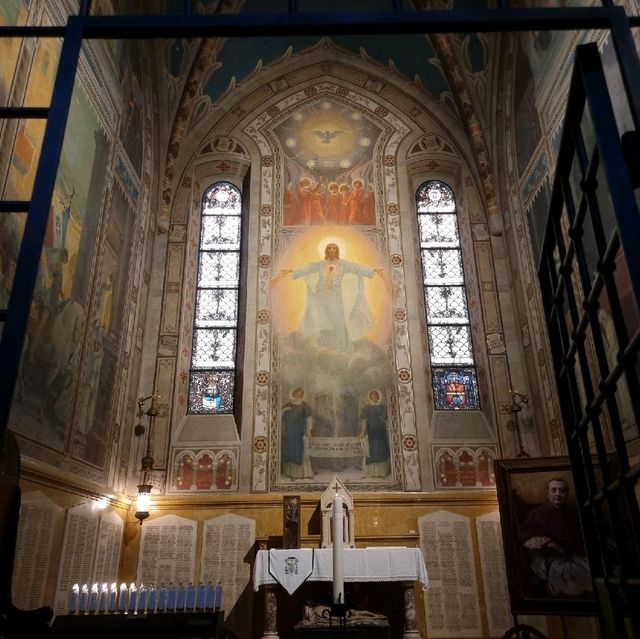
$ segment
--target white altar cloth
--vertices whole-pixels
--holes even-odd
[[[428,588],[428,577],[423,555],[419,548],[396,547],[370,547],[370,548],[343,549],[344,571],[344,581],[349,582],[386,582],[395,581],[408,582],[419,581],[424,588]],[[313,569],[307,581],[332,581],[333,573],[332,549],[298,549],[295,553],[308,553],[313,555]],[[253,586],[256,592],[261,585],[272,585],[279,582],[269,573],[269,550],[261,550],[257,553],[253,573]]]

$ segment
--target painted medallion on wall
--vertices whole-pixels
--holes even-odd
[[[373,150],[381,130],[361,113],[325,98],[293,114],[275,129],[284,153],[282,240],[271,285],[272,315],[276,335],[275,356],[279,362],[277,373],[278,404],[279,484],[325,484],[338,471],[347,481],[367,483],[392,482],[389,393],[393,373],[389,356],[391,285],[385,259],[380,249],[373,184]]]

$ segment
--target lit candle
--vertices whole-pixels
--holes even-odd
[[[142,614],[146,614],[147,610],[147,589],[144,583],[141,583],[138,593],[137,612]]]
[[[69,609],[69,614],[77,614],[78,610],[79,600],[80,588],[79,584],[74,584],[72,588]]]
[[[133,613],[137,613],[137,589],[135,583],[131,583],[129,589],[129,595],[128,608],[129,612]]]
[[[96,613],[98,609],[98,604],[99,596],[98,585],[99,584],[95,583],[91,585],[91,590],[89,604],[89,612]]]
[[[343,560],[343,514],[342,499],[340,495],[336,494],[333,499],[333,598],[333,603],[339,603],[344,604],[344,583]]]
[[[109,612],[116,612],[117,608],[117,585],[114,581],[110,586],[109,601]]]
[[[118,610],[121,612],[127,612],[128,596],[128,592],[126,583],[121,583],[120,587],[118,603]]]
[[[107,583],[103,583],[101,586],[99,603],[98,608],[98,612],[103,613],[108,612],[109,602],[109,591]]]
[[[79,602],[79,611],[83,613],[87,613],[88,609],[89,592],[87,584],[82,584]]]

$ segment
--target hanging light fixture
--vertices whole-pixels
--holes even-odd
[[[155,461],[153,455],[153,448],[152,443],[154,420],[158,413],[155,401],[161,397],[158,393],[145,397],[138,398],[138,422],[135,427],[134,432],[136,436],[140,437],[146,433],[146,441],[145,452],[141,460],[141,480],[137,487],[138,491],[136,499],[136,507],[135,516],[142,524],[145,519],[149,517],[150,512],[151,495],[152,485],[150,480],[152,471],[161,471],[167,469],[155,468]],[[142,423],[141,418],[146,414],[148,420],[148,424],[146,428]],[[143,410],[145,403],[151,399],[151,405],[147,411]]]
[[[140,484],[137,486],[138,492],[136,500],[136,506],[135,517],[142,523],[145,519],[149,517],[150,504],[151,500],[151,492],[152,486],[149,484]]]

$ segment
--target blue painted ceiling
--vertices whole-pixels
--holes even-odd
[[[423,87],[433,96],[437,97],[449,88],[446,79],[437,65],[429,60],[437,58],[427,35],[350,35],[346,36],[333,36],[332,40],[336,45],[359,55],[361,47],[373,59],[388,68],[389,60],[410,82],[418,78]],[[267,37],[263,38],[231,38],[227,40],[218,56],[218,61],[222,66],[214,71],[206,82],[204,91],[214,103],[224,94],[233,78],[239,83],[254,70],[259,61],[265,66],[282,56],[290,46],[294,55],[317,44],[320,38],[299,36],[292,38]],[[338,6],[331,6],[331,11],[388,11],[392,9],[392,0],[346,0]],[[242,13],[264,14],[269,13],[287,13],[289,0],[247,0],[241,9]],[[469,65],[472,71],[480,71],[484,68],[486,56],[483,45],[475,34],[471,34],[468,47]],[[178,77],[183,71],[182,59],[185,51],[184,42],[177,41],[173,44],[169,72]],[[297,0],[298,13],[322,13],[326,11],[327,0]],[[183,5],[172,0],[167,5],[167,11],[178,13],[183,12]],[[456,7],[467,8],[477,4],[477,0],[457,0]],[[401,9],[411,10],[408,0],[400,0]],[[381,69],[381,76],[393,71]]]

